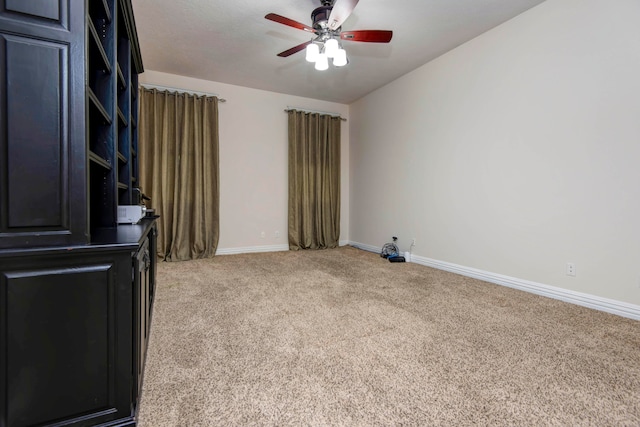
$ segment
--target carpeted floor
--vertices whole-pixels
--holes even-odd
[[[139,421],[141,427],[182,426],[413,426],[455,426],[488,425],[517,426],[640,426],[640,322],[538,296],[414,264],[389,263],[375,254],[346,247],[333,250],[218,256],[213,259],[160,264]]]

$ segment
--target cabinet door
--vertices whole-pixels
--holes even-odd
[[[46,424],[86,426],[133,418],[131,410],[132,324],[131,254],[128,252],[118,256],[84,257],[72,256],[44,257],[37,260],[0,260],[0,312],[4,314],[0,320],[0,371],[7,377],[0,390],[0,425],[9,427],[42,425]]]
[[[0,106],[0,170],[7,171],[0,176],[0,248],[78,244],[87,242],[87,200],[86,179],[84,70],[85,0],[0,0]]]

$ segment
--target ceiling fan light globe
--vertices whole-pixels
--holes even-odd
[[[319,54],[319,47],[316,43],[312,43],[307,46],[306,51],[306,61],[311,62],[316,62],[317,58]]]
[[[332,38],[332,39],[327,40],[325,43],[325,54],[326,52],[328,58],[334,58],[339,49],[339,44],[337,40]]]
[[[333,60],[333,65],[337,67],[341,67],[346,65],[347,64],[347,60],[346,51],[343,49],[339,49],[336,53],[336,54]]]
[[[318,55],[315,65],[315,69],[320,71],[327,70],[328,68],[328,58],[326,54],[322,53]]]

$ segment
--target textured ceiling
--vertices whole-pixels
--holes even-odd
[[[311,12],[322,3],[318,0],[277,0],[267,1],[245,0],[132,0],[145,69],[282,93],[348,104],[507,20],[544,1],[543,0],[360,0],[352,14],[342,26],[342,30],[380,29],[393,31],[393,38],[390,44],[363,43],[344,41],[343,45],[349,58],[349,65],[317,72],[304,58],[304,51],[285,58],[276,57],[278,53],[311,39],[308,33],[264,19],[265,14],[272,12],[311,26]]]

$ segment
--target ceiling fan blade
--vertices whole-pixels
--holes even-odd
[[[317,32],[313,28],[299,22],[290,19],[280,15],[272,13],[270,13],[265,16],[266,19],[282,24],[309,32],[315,33]]]
[[[329,28],[332,30],[337,30],[350,15],[357,4],[359,0],[336,0],[331,11],[328,21]]]
[[[300,51],[305,49],[307,45],[311,44],[313,42],[310,40],[287,50],[280,53],[276,56],[283,57],[287,57]]]
[[[340,33],[340,38],[344,40],[360,42],[383,43],[388,43],[391,41],[393,33],[392,31],[382,30],[358,30],[354,31],[345,31]]]

